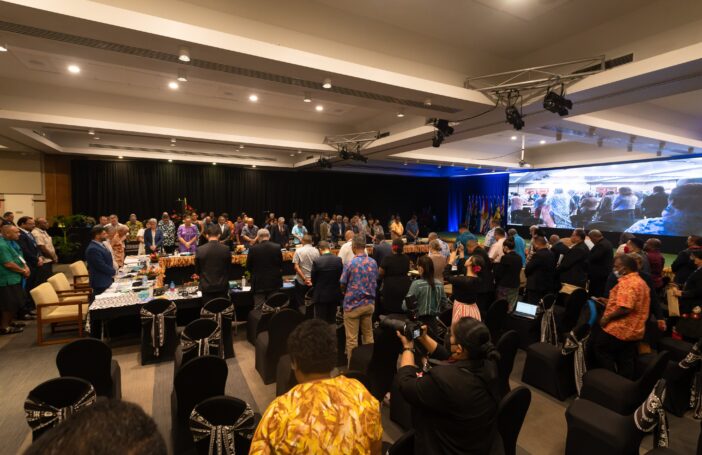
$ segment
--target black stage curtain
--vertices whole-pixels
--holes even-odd
[[[139,219],[158,217],[164,211],[178,210],[177,199],[186,197],[189,204],[198,211],[221,213],[226,212],[233,216],[243,211],[254,217],[260,227],[264,212],[273,211],[278,216],[290,217],[293,212],[305,217],[321,211],[351,215],[357,211],[377,217],[385,224],[390,214],[399,213],[405,222],[412,213],[420,215],[430,209],[436,218],[433,228],[442,230],[447,226],[446,215],[448,184],[447,179],[365,174],[357,174],[323,171],[280,171],[245,169],[220,165],[169,163],[150,161],[106,161],[77,159],[72,161],[72,195],[74,212],[93,216],[115,213],[124,221],[131,213],[136,213]]]

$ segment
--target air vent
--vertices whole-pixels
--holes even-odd
[[[108,144],[98,144],[90,143],[89,147],[99,149],[120,150],[166,154],[170,154],[194,156],[213,157],[248,160],[252,160],[264,162],[277,162],[277,158],[246,155],[241,155],[221,153],[196,152],[170,149],[153,148],[143,147],[123,146]]]
[[[305,89],[330,91],[342,95],[388,103],[419,109],[435,111],[451,114],[460,113],[460,109],[433,104],[429,108],[421,101],[402,99],[376,93],[342,87],[335,85],[330,89],[323,89],[321,82],[306,80],[214,62],[192,58],[188,65],[207,70],[220,72],[298,87]],[[0,31],[8,32],[106,51],[114,52],[171,63],[179,64],[178,55],[85,37],[47,30],[8,22],[0,21]]]

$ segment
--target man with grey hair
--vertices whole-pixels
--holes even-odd
[[[268,296],[280,290],[283,283],[282,275],[283,259],[280,245],[270,241],[270,232],[266,229],[258,229],[254,244],[250,246],[247,257],[246,266],[251,275],[251,284],[254,295],[254,309],[260,309],[265,302]]]
[[[441,254],[448,259],[449,258],[451,253],[448,244],[439,238],[437,233],[435,232],[430,232],[428,236],[428,243],[430,243],[434,240],[438,241],[439,244],[441,248]]]
[[[41,253],[44,258],[44,263],[46,264],[51,262],[56,263],[59,261],[55,250],[51,236],[47,232],[49,225],[47,220],[43,217],[36,218],[36,226],[31,232]]]
[[[613,246],[610,241],[605,238],[600,231],[595,229],[588,231],[588,236],[594,245],[589,251],[587,260],[589,285],[588,288],[590,295],[596,297],[605,297],[606,282],[613,268]]]
[[[289,238],[290,236],[287,224],[285,222],[285,217],[279,217],[276,224],[273,225],[270,229],[271,241],[279,244],[281,248],[286,248],[289,242]]]
[[[364,344],[374,343],[373,337],[372,316],[374,311],[377,285],[378,267],[375,260],[367,256],[365,249],[365,236],[359,235],[352,239],[353,258],[345,265],[340,280],[342,290],[344,294],[343,307],[346,338],[346,351],[349,361],[354,348],[358,345],[358,334],[360,325]]]
[[[297,301],[300,308],[304,307],[304,300],[306,294],[312,286],[311,275],[312,265],[314,261],[320,254],[318,250],[312,245],[313,239],[310,234],[305,234],[302,238],[302,246],[296,250],[293,259],[293,263],[296,274],[295,281],[295,292]]]
[[[352,241],[354,237],[354,234],[352,230],[347,230],[345,233],[345,238],[346,242],[342,245],[338,253],[338,257],[342,259],[344,266],[346,266],[354,256],[352,245]],[[364,240],[364,247],[365,245],[365,238]]]

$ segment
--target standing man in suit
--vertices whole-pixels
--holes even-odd
[[[279,245],[270,241],[270,234],[268,230],[264,229],[260,229],[257,233],[255,244],[250,247],[248,252],[246,266],[251,274],[251,284],[254,295],[254,309],[261,309],[269,295],[281,289],[283,283],[282,274],[283,259],[281,250]]]
[[[693,250],[690,254],[692,260],[696,268],[688,277],[682,290],[678,289],[674,291],[675,295],[679,297],[680,310],[681,314],[687,313],[691,313],[693,308],[696,306],[702,305],[702,250]]]
[[[344,236],[346,231],[346,226],[343,222],[342,216],[338,215],[335,220],[331,225],[331,234],[332,242],[335,244],[341,240]]]
[[[219,240],[222,244],[229,244],[230,239],[231,235],[231,231],[226,219],[223,215],[218,217],[218,222],[217,226],[220,231]]]
[[[691,252],[697,250],[702,250],[702,237],[700,236],[692,235],[687,238],[687,248],[679,253],[671,266],[671,268],[675,275],[674,282],[680,287],[684,285],[687,279],[696,269],[695,265],[691,259]]]
[[[107,240],[108,236],[104,226],[99,225],[92,228],[91,233],[92,240],[87,247],[85,253],[85,258],[89,274],[89,280],[94,296],[102,293],[112,285],[114,276],[116,271],[113,265],[113,260],[112,255],[103,242]]]
[[[562,241],[552,247],[552,250],[563,255],[560,263],[557,268],[558,275],[559,279],[562,284],[570,284],[578,287],[585,288],[587,281],[587,262],[589,250],[584,242],[586,237],[583,229],[575,229],[572,233],[570,238],[572,246],[569,249]]]
[[[335,323],[335,315],[343,297],[340,291],[339,281],[343,270],[343,264],[341,258],[331,253],[330,246],[327,241],[321,240],[318,246],[320,256],[313,261],[311,272],[311,280],[313,287],[314,317],[325,321],[331,324]]]
[[[612,271],[614,255],[613,246],[602,234],[599,230],[590,230],[588,234],[594,245],[589,252],[587,261],[589,284],[588,288],[590,296],[597,297],[604,297],[605,293],[606,283],[609,275]]]
[[[527,278],[527,283],[526,287],[527,293],[527,301],[532,304],[538,304],[544,296],[555,291],[555,279],[556,263],[553,254],[549,251],[546,239],[542,236],[537,236],[532,239],[532,253],[525,267],[525,274]]]
[[[196,251],[195,262],[195,272],[199,279],[199,287],[202,294],[203,305],[212,299],[222,297],[227,298],[229,289],[229,269],[231,265],[232,258],[229,248],[220,242],[221,230],[219,226],[214,225],[210,225],[207,229],[206,233],[208,241],[207,243],[198,247]]]
[[[26,216],[22,216],[18,221],[18,226],[20,230],[19,238],[17,242],[21,249],[26,262],[30,269],[31,273],[26,285],[26,291],[30,291],[35,287],[43,282],[46,278],[43,272],[44,261],[40,250],[31,232],[35,227],[35,222],[33,218]]]
[[[288,228],[285,222],[285,217],[279,217],[276,224],[270,228],[271,237],[271,241],[280,245],[280,248],[286,248],[289,242],[289,238],[290,236]]]

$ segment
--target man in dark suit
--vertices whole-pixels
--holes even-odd
[[[372,258],[376,261],[377,264],[381,264],[384,258],[392,255],[392,248],[391,244],[387,242],[382,239],[378,238],[376,243],[373,248]]]
[[[90,285],[93,290],[93,295],[99,295],[112,285],[114,276],[116,272],[113,265],[112,254],[103,243],[108,237],[106,230],[103,226],[98,225],[92,228],[91,233],[92,240],[87,247],[85,253],[85,258],[89,274],[89,279]]]
[[[696,269],[696,268],[690,256],[692,251],[702,250],[702,237],[694,235],[687,237],[687,248],[679,253],[677,257],[670,267],[675,274],[674,281],[680,287],[684,286],[687,279]]]
[[[541,236],[535,236],[532,241],[533,252],[525,267],[525,273],[527,280],[526,288],[527,292],[527,301],[532,304],[538,304],[544,296],[555,291],[555,276],[556,264],[553,254],[549,251],[547,242],[545,238]]]
[[[520,278],[522,267],[522,262],[521,257],[515,252],[515,241],[511,238],[506,238],[503,243],[503,248],[504,254],[499,262],[493,264],[493,268],[496,286],[496,295],[497,299],[505,299],[508,303],[508,311],[511,312],[516,305],[520,284]]]
[[[328,241],[320,241],[318,247],[320,254],[318,258],[313,261],[311,273],[311,278],[313,289],[314,317],[325,321],[331,324],[335,323],[335,317],[342,298],[339,281],[343,270],[343,264],[341,258],[331,253]]]
[[[232,258],[229,248],[225,245],[219,242],[221,231],[220,226],[210,225],[206,232],[208,240],[206,244],[198,247],[196,251],[195,262],[195,272],[199,278],[199,287],[202,294],[202,300],[203,304],[215,298],[224,297],[228,297],[229,285],[229,269],[231,265]]]
[[[678,289],[675,292],[679,299],[680,310],[681,314],[690,313],[695,306],[699,305],[702,300],[702,250],[694,250],[690,253],[691,259],[696,267],[695,271],[689,275],[682,290]]]
[[[602,234],[599,230],[590,230],[588,234],[594,245],[590,251],[587,260],[589,284],[588,288],[590,296],[597,297],[604,297],[607,279],[613,268],[613,246]]]
[[[270,241],[270,232],[264,228],[257,231],[256,243],[249,248],[247,258],[246,267],[251,274],[251,284],[254,295],[254,309],[260,309],[265,302],[269,295],[281,289],[283,283],[282,276],[282,270],[283,260],[280,245]]]
[[[219,216],[217,226],[220,232],[218,241],[219,240],[221,243],[230,244],[231,232],[225,216]]]
[[[27,292],[25,304],[20,311],[20,315],[25,314],[32,314],[35,309],[35,305],[29,293],[29,291],[46,281],[50,274],[45,266],[41,252],[31,232],[35,227],[35,220],[27,216],[22,216],[17,223],[20,233],[17,243],[20,247],[26,262],[30,270],[30,276],[26,279],[25,291]],[[49,263],[46,266],[51,267]],[[27,319],[25,316],[21,318]]]
[[[587,259],[590,251],[585,243],[585,232],[581,229],[575,229],[571,235],[570,239],[572,247],[568,248],[562,241],[552,247],[552,252],[554,251],[563,255],[560,263],[557,267],[558,278],[562,284],[570,284],[578,287],[585,288],[587,281]]]
[[[332,242],[335,243],[343,239],[346,231],[346,227],[341,215],[338,215],[335,220],[330,227]]]
[[[289,238],[290,236],[288,228],[283,217],[277,219],[277,224],[272,226],[269,230],[271,235],[271,241],[280,245],[280,248],[286,248],[289,242]]]

